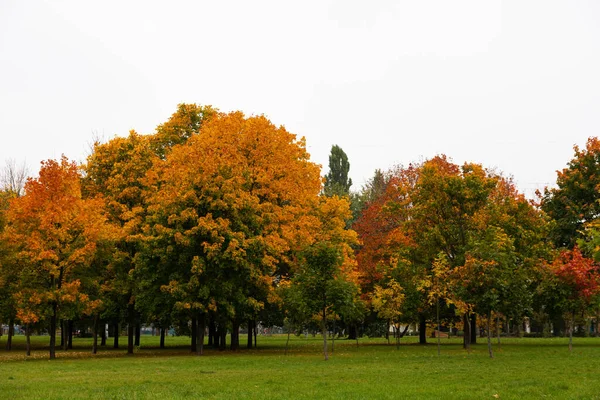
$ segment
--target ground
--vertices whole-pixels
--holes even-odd
[[[258,337],[259,349],[221,352],[210,350],[203,356],[192,355],[186,347],[188,338],[167,338],[168,349],[157,349],[158,338],[145,336],[133,356],[125,355],[126,349],[103,349],[95,356],[90,354],[91,339],[75,339],[74,350],[57,352],[57,360],[49,361],[46,348],[48,337],[34,338],[35,352],[28,359],[24,354],[24,338],[17,335],[15,349],[9,353],[0,349],[0,391],[6,399],[50,399],[78,398],[117,399],[144,398],[270,399],[274,398],[389,399],[405,398],[476,399],[576,398],[581,399],[600,398],[600,380],[597,364],[600,354],[600,338],[576,338],[573,353],[568,352],[568,339],[560,338],[544,339],[504,339],[500,348],[495,344],[495,359],[489,359],[486,343],[476,344],[470,354],[463,350],[459,339],[442,339],[441,353],[438,357],[435,339],[426,346],[417,345],[415,338],[403,338],[400,350],[381,339],[361,339],[357,345],[355,341],[337,340],[330,361],[324,361],[320,352],[321,341],[319,337],[292,337],[288,354],[284,354],[286,336]],[[6,337],[0,339],[0,348],[4,348]]]

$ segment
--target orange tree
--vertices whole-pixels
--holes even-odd
[[[148,213],[145,246],[161,272],[155,276],[163,280],[163,290],[172,295],[179,310],[190,310],[203,325],[207,315],[221,327],[221,333],[230,322],[232,329],[232,348],[239,346],[238,328],[241,321],[254,315],[275,295],[274,284],[280,266],[289,262],[290,252],[307,240],[314,219],[307,212],[314,203],[321,188],[318,166],[310,162],[304,141],[261,116],[246,118],[241,112],[217,114],[183,145],[174,147],[163,163],[157,163],[148,175]]]
[[[80,314],[90,314],[100,303],[91,300],[80,278],[85,275],[95,257],[99,242],[112,239],[101,199],[82,199],[80,187],[80,176],[77,165],[63,157],[60,161],[50,160],[42,163],[38,179],[29,179],[25,186],[25,195],[12,200],[7,214],[8,224],[5,232],[7,240],[18,250],[18,257],[20,265],[18,291],[15,296],[19,305],[17,317],[27,324],[49,318],[50,346],[50,359],[55,358],[56,328],[58,318],[63,317],[69,319]]]

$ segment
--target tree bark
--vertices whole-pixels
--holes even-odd
[[[198,351],[198,355],[203,355],[204,345],[204,340],[206,325],[206,317],[204,313],[200,313],[198,317],[198,328],[197,332],[198,336],[198,345],[197,343]]]
[[[468,350],[469,353],[470,351],[471,337],[471,332],[470,321],[469,317],[467,313],[466,312],[463,316],[463,347]]]
[[[257,323],[256,319],[254,319],[253,324],[254,343],[254,348],[257,348],[257,336],[258,330]]]
[[[6,346],[6,351],[11,351],[12,349],[12,341],[14,334],[14,319],[10,319]]]
[[[191,319],[191,347],[190,352],[194,353],[197,352],[197,320],[196,316],[192,316]]]
[[[329,357],[328,358],[327,345],[327,336],[326,315],[326,308],[324,307],[322,311],[322,325],[323,345],[324,358],[326,362],[327,361]]]
[[[53,302],[52,307],[52,315],[50,321],[50,334],[49,355],[50,359],[55,359],[56,357],[55,353],[56,341],[56,334],[57,312],[57,304]]]
[[[26,355],[29,356],[31,355],[31,344],[30,342],[31,328],[30,324],[27,324],[25,334],[26,332]]]
[[[218,347],[215,343],[216,331],[216,325],[214,320],[215,319],[211,317],[209,320],[208,329],[208,341],[207,345],[209,346]]]
[[[248,319],[248,323],[247,342],[247,348],[250,349],[252,348],[253,340],[253,328],[254,330],[253,323],[253,319]]]
[[[94,316],[93,337],[92,355],[93,354],[97,354],[98,340],[98,339],[99,317],[97,313]]]
[[[477,329],[478,331],[477,324],[477,315],[478,314],[474,313],[471,316],[471,332],[470,336],[471,340],[471,344],[477,344]]]
[[[285,353],[284,353],[287,357],[288,348],[290,337],[290,330],[288,328],[287,341],[286,339]]]
[[[493,358],[493,355],[491,341],[491,320],[492,316],[491,311],[488,312],[487,325],[487,338],[488,350],[490,358]]]
[[[114,349],[118,349],[119,347],[119,342],[120,330],[119,323],[120,322],[116,321],[113,326],[114,334],[113,343],[113,347]]]
[[[234,318],[232,321],[231,341],[230,346],[230,350],[234,351],[238,351],[239,349],[239,329],[240,323],[238,319]]]
[[[419,317],[419,344],[423,345],[427,344],[426,331],[426,319],[424,314],[420,314]]]
[[[67,345],[67,349],[73,349],[73,339],[74,321],[72,320],[68,320],[67,323],[68,334],[67,335],[68,341]]]
[[[135,313],[134,304],[130,303],[127,310],[128,322],[127,332],[128,336],[128,341],[127,354],[133,355],[134,351],[134,345],[135,317]]]
[[[569,338],[569,352],[572,353],[572,342],[573,338],[574,322],[575,312],[572,312],[570,321]]]
[[[221,326],[221,323],[218,330],[219,334],[219,350],[222,351],[226,350],[226,343],[227,329],[225,325]]]
[[[135,346],[139,347],[140,346],[141,330],[141,324],[138,320],[135,325]]]
[[[102,322],[101,320],[101,335],[100,333],[101,341],[100,346],[106,346],[107,334],[106,329],[106,325],[103,320]]]
[[[166,328],[161,327],[160,330],[160,348],[163,349],[165,348],[165,334]]]

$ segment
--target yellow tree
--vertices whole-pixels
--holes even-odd
[[[99,199],[82,199],[80,184],[80,175],[77,165],[63,156],[60,161],[51,160],[43,162],[37,179],[29,179],[25,186],[25,195],[12,200],[7,215],[8,225],[5,232],[7,240],[19,250],[20,273],[19,291],[16,296],[21,307],[18,311],[18,315],[26,324],[50,317],[50,359],[55,358],[56,331],[57,318],[62,315],[89,314],[98,305],[98,301],[91,301],[82,285],[81,276],[85,274],[94,258],[99,242],[110,239],[103,201]]]
[[[208,311],[222,326],[229,320],[232,325],[232,348],[236,349],[240,342],[236,332],[242,318],[250,318],[263,308],[265,302],[274,296],[273,280],[279,266],[288,262],[290,251],[298,245],[293,240],[305,233],[314,219],[308,212],[314,204],[321,187],[319,167],[310,161],[303,141],[281,127],[275,126],[263,116],[246,117],[240,112],[214,115],[201,129],[199,134],[191,136],[185,144],[174,147],[163,163],[157,163],[148,175],[148,249],[154,252],[164,276],[170,276],[163,289],[174,295],[180,307],[197,314],[202,325]]]

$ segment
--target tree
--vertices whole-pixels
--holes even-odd
[[[55,358],[56,326],[59,316],[68,316],[91,313],[99,304],[90,300],[80,278],[89,267],[96,253],[98,242],[111,239],[111,233],[106,222],[102,199],[82,199],[80,185],[80,175],[77,165],[63,156],[60,162],[53,160],[42,162],[39,178],[28,180],[25,186],[25,195],[12,200],[8,213],[8,225],[5,232],[7,241],[18,249],[21,270],[19,274],[18,291],[15,296],[21,306],[18,311],[20,319],[27,324],[48,316],[50,320],[50,359]]]
[[[572,351],[572,340],[575,316],[577,312],[583,312],[587,311],[600,292],[600,271],[598,265],[591,259],[583,256],[583,255],[577,246],[572,250],[564,250],[560,254],[549,267],[554,279],[551,281],[552,289],[558,299],[558,308],[568,315],[569,327],[569,350]]]
[[[325,178],[324,194],[327,196],[331,196],[336,195],[342,197],[350,195],[350,188],[352,185],[352,181],[348,176],[350,165],[346,153],[338,145],[333,145],[331,151],[329,158],[329,171]]]
[[[201,129],[200,133],[191,137],[184,145],[176,146],[167,156],[164,163],[157,163],[148,175],[149,188],[147,201],[148,215],[145,238],[147,250],[155,260],[159,272],[155,282],[171,295],[177,307],[188,310],[202,321],[209,313],[221,327],[231,322],[233,350],[240,344],[237,332],[241,321],[257,313],[276,295],[274,283],[278,268],[291,262],[291,254],[309,240],[315,220],[309,213],[316,202],[320,187],[319,167],[309,160],[304,141],[261,116],[246,118],[240,111],[228,114],[215,114]]]
[[[554,221],[554,227],[550,233],[551,237],[557,248],[563,248],[573,249],[578,239],[581,239],[585,224],[591,222],[600,216],[600,156],[600,140],[595,137],[590,137],[587,142],[584,150],[574,145],[574,156],[563,170],[558,172],[557,181],[557,188],[545,189],[541,199],[541,207]]]

